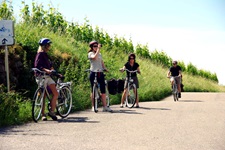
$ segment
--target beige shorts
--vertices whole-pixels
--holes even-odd
[[[175,78],[177,84],[181,84],[181,77],[175,77],[177,78],[171,77],[170,80],[172,82],[173,82]]]
[[[50,76],[46,76],[44,82],[45,87],[46,85],[57,84],[55,82]],[[43,84],[43,77],[41,76],[37,77],[36,76],[36,81],[39,86],[42,84]]]

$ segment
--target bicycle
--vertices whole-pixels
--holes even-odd
[[[100,91],[99,87],[100,87],[99,83],[97,81],[97,74],[100,72],[95,72],[95,76],[94,81],[92,92],[92,98],[94,98],[93,103],[94,101],[94,110],[96,114],[98,112],[98,108],[101,104],[102,100]],[[105,81],[105,86],[106,94],[105,92],[106,96],[106,104],[108,108],[110,105],[110,100],[108,88],[108,84],[106,78]],[[84,71],[89,72],[92,70],[88,69]],[[105,71],[104,69],[103,71]],[[105,74],[104,75],[105,77]]]
[[[170,76],[170,80],[172,78],[174,78],[174,82],[172,86],[172,93],[174,101],[178,101],[179,99],[179,91],[178,90],[176,78],[179,78],[179,76]]]
[[[51,98],[50,100],[50,95],[51,95],[48,90],[47,85],[44,84],[45,80],[46,77],[50,75],[45,74],[47,73],[36,68],[32,68],[32,71],[38,72],[41,74],[37,77],[40,78],[40,82],[38,83],[38,87],[35,93],[33,98],[32,111],[32,117],[35,122],[39,122],[38,121],[40,118],[42,109],[44,109],[46,108],[43,108],[45,99],[47,96],[48,102],[48,109],[50,112],[51,107],[50,104]],[[63,78],[58,74],[55,72],[53,75],[57,77],[57,79],[56,88],[59,94],[58,99],[58,101],[56,107],[57,113],[60,117],[64,118],[68,116],[71,110],[72,106],[72,99],[71,88],[72,82],[62,82]]]
[[[126,92],[125,102],[125,106],[127,106],[129,108],[135,107],[134,106],[136,102],[137,96],[137,89],[135,84],[134,83],[133,79],[131,78],[131,74],[139,71],[137,70],[131,71],[127,69],[120,69],[120,71],[128,71],[129,73],[128,77],[126,78],[127,84],[127,88],[128,90]]]

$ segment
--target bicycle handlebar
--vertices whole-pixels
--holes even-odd
[[[181,77],[179,76],[170,76],[167,78],[173,78],[171,77],[176,78]]]
[[[50,75],[52,75],[62,79],[62,81],[65,77],[57,72],[56,70],[52,70]],[[45,76],[46,74],[46,72],[44,71],[42,71],[37,68],[32,68],[32,71],[36,71],[44,74]]]
[[[107,70],[106,69],[100,70],[99,68],[98,72],[103,72],[101,71],[106,72]],[[91,72],[91,70],[90,69],[86,69],[85,72]]]
[[[120,69],[120,71],[127,71],[131,73],[139,72],[138,71],[138,70],[131,71],[127,69]]]

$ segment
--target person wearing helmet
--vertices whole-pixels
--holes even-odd
[[[180,66],[179,66],[177,61],[175,60],[172,62],[173,66],[171,66],[167,74],[167,77],[170,78],[171,85],[173,85],[174,81],[174,79],[175,79],[178,86],[176,87],[178,87],[178,91],[179,91],[178,97],[181,98],[181,83],[182,71]],[[176,77],[178,78],[173,78]]]
[[[136,61],[136,55],[134,53],[130,53],[132,54],[129,54],[128,58],[128,62],[125,63],[123,67],[123,68],[120,69],[121,73],[122,72],[126,69],[131,70],[129,71],[133,71],[137,70],[137,72],[131,74],[131,78],[133,79],[134,85],[135,83],[137,90],[139,87],[139,82],[137,76],[137,73],[139,73],[140,75],[140,70],[139,65]],[[123,106],[127,90],[127,86],[128,82],[127,82],[128,80],[129,72],[127,72],[127,76],[124,84],[124,89],[121,99],[121,103],[120,108],[123,108]],[[139,100],[138,93],[137,91],[136,107],[137,108],[139,108]]]
[[[49,76],[48,75],[45,79],[45,84],[47,84],[51,91],[53,95],[52,99],[51,100],[51,110],[48,114],[53,120],[57,120],[57,118],[55,114],[56,102],[58,97],[58,93],[56,89],[56,84],[54,80],[50,77],[50,74],[54,71],[55,71],[51,63],[47,54],[48,51],[50,50],[51,44],[52,43],[50,39],[46,38],[41,38],[39,42],[39,47],[35,58],[34,67],[37,68],[42,71],[45,71]],[[45,102],[43,103],[42,116],[42,120],[44,121],[48,120],[47,119],[45,112]],[[36,75],[36,81],[38,84],[40,79],[41,80],[40,76],[41,74],[37,72],[35,75]]]
[[[96,71],[98,74],[97,79],[99,84],[100,84],[101,97],[103,105],[103,111],[113,112],[112,111],[110,108],[111,107],[107,107],[106,102],[106,96],[105,91],[106,93],[105,84],[105,80],[103,72],[104,70],[107,71],[108,71],[103,61],[102,56],[100,52],[101,46],[97,41],[91,41],[89,44],[90,50],[89,48],[88,54],[88,58],[90,61],[90,75],[89,77],[91,85],[91,92],[93,88],[93,85]],[[92,101],[92,109],[93,111],[94,102],[92,96],[92,91],[90,97]]]

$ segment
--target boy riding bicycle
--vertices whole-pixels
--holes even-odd
[[[175,79],[177,84],[178,90],[179,92],[178,97],[181,98],[181,79],[182,75],[181,71],[181,67],[179,66],[177,61],[174,61],[172,62],[173,66],[171,66],[167,74],[167,77],[170,78],[171,85],[175,84],[174,83],[174,81]]]

